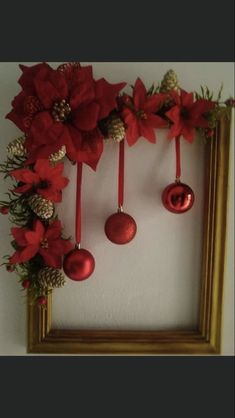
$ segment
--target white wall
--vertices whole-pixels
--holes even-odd
[[[202,212],[201,190],[203,175],[202,170],[203,144],[199,141],[189,146],[185,140],[182,144],[182,157],[183,179],[193,187],[197,198],[194,209],[181,217],[166,213],[159,202],[159,190],[174,179],[174,160],[173,145],[166,141],[164,132],[160,132],[157,146],[153,146],[142,140],[133,148],[127,150],[126,197],[126,211],[134,216],[138,224],[138,236],[129,246],[115,247],[105,239],[103,232],[103,224],[107,216],[115,210],[116,202],[116,164],[115,147],[111,144],[107,146],[96,176],[87,167],[84,172],[83,196],[84,216],[83,229],[84,245],[95,254],[97,264],[94,276],[82,284],[69,282],[65,288],[54,293],[53,314],[55,326],[79,327],[154,328],[176,327],[178,323],[183,327],[193,326],[196,322],[197,312],[200,245],[201,230],[199,226]],[[215,92],[223,80],[224,86],[224,98],[234,94],[233,64],[229,63],[94,63],[94,73],[97,78],[103,76],[113,82],[124,80],[131,84],[138,75],[148,84],[160,80],[169,67],[175,69],[182,85],[187,90],[198,90],[201,84],[206,85]],[[0,284],[0,354],[25,355],[26,331],[25,302],[14,274],[6,273],[2,268]],[[233,153],[231,149],[231,159],[228,239],[225,283],[222,350],[224,354],[234,354],[234,337],[233,228]],[[18,130],[11,122],[4,119],[4,115],[9,111],[12,98],[19,90],[17,82],[20,73],[16,63],[1,63],[0,68],[0,105],[1,159],[5,158],[5,146],[10,140],[18,135]],[[73,234],[74,204],[73,179],[74,171],[67,163],[65,167],[71,179],[71,184],[64,194],[64,202],[70,202],[69,208],[62,204],[59,209],[64,221],[66,232]],[[0,219],[0,241],[1,255],[11,251],[8,220],[3,215]],[[6,191],[6,184],[1,181],[0,192]],[[98,186],[100,192],[94,202]]]

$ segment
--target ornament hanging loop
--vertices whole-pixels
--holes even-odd
[[[180,146],[180,135],[175,138],[175,143],[176,161],[176,177],[175,181],[176,183],[180,183],[181,171],[181,163]]]

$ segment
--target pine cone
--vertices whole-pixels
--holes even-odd
[[[116,142],[120,142],[124,139],[125,135],[125,127],[124,123],[120,117],[119,118],[118,114],[115,113],[111,115],[107,122],[107,135],[109,139],[111,139]]]
[[[26,156],[26,149],[24,145],[25,141],[25,136],[21,136],[21,137],[15,139],[7,145],[7,153],[11,156],[22,157]]]
[[[32,211],[39,217],[43,219],[48,219],[52,217],[54,212],[54,204],[50,201],[37,194],[33,194],[28,200],[28,203]]]
[[[65,283],[65,279],[64,275],[60,269],[58,269],[51,267],[45,267],[39,271],[38,277],[38,281],[41,289],[43,290],[57,288],[63,287]]]
[[[168,93],[173,90],[177,90],[176,91],[179,89],[178,82],[178,78],[175,72],[171,69],[164,75],[162,82],[161,81],[160,92],[163,93]],[[165,101],[165,104],[169,106],[172,102],[171,96],[170,98],[168,95]]]
[[[66,154],[66,147],[64,146],[62,146],[60,150],[50,155],[49,159],[50,163],[56,163],[58,162],[64,158]]]

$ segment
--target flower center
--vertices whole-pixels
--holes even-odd
[[[51,185],[51,184],[48,180],[44,180],[42,181],[38,184],[37,185],[38,188],[42,189],[46,189],[50,187]]]
[[[136,114],[138,118],[146,120],[147,118],[147,114],[142,110],[140,110],[136,112]]]
[[[48,243],[47,239],[42,239],[40,243],[41,248],[46,249],[48,248]]]
[[[52,110],[52,115],[56,122],[66,122],[69,118],[71,114],[71,108],[68,102],[64,99],[60,101],[54,103]]]
[[[182,118],[187,120],[188,118],[189,120],[189,112],[187,108],[182,108],[181,113],[180,113]]]

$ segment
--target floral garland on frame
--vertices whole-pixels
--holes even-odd
[[[230,108],[234,106],[234,99],[230,98],[222,103],[221,98],[221,88],[216,99],[208,88],[201,88],[201,93],[188,93],[179,87],[176,74],[171,69],[166,73],[162,81],[156,88],[153,84],[148,91],[139,77],[136,81],[131,95],[121,92],[127,83],[110,84],[103,78],[95,81],[91,66],[82,66],[78,63],[70,63],[61,65],[56,69],[51,68],[47,63],[41,63],[31,67],[21,66],[22,74],[19,81],[22,90],[12,101],[12,109],[7,116],[24,134],[20,137],[15,139],[7,146],[8,158],[0,167],[5,179],[9,177],[17,182],[12,189],[7,192],[7,200],[0,201],[0,213],[10,215],[10,221],[17,226],[10,229],[13,239],[11,243],[15,251],[12,256],[6,256],[4,264],[8,271],[16,271],[23,288],[28,290],[28,294],[42,306],[46,306],[48,294],[55,288],[64,286],[65,280],[64,275],[61,269],[63,257],[71,251],[74,246],[71,239],[62,237],[62,226],[55,212],[55,204],[62,201],[62,191],[70,181],[63,176],[64,165],[62,160],[65,156],[73,163],[89,165],[95,171],[103,151],[104,139],[124,143],[125,138],[129,146],[133,146],[141,136],[151,143],[156,143],[156,128],[169,128],[168,139],[184,137],[187,141],[192,142],[197,131],[212,140],[217,121],[222,112],[229,116]]]

